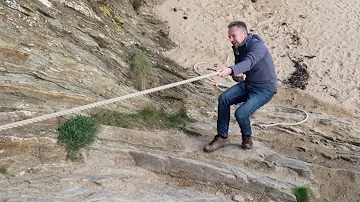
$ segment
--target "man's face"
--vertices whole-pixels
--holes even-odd
[[[228,36],[230,40],[230,41],[234,47],[238,47],[239,45],[243,43],[247,35],[247,32],[243,29],[239,28],[236,26],[232,26],[229,30],[228,32]]]

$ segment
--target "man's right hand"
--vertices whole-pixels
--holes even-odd
[[[227,68],[223,68],[218,71],[220,73],[216,74],[221,77],[223,77],[231,74],[232,73],[232,69],[229,67],[225,67]]]

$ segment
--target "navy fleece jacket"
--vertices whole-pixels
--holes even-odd
[[[278,88],[277,81],[277,76],[275,71],[275,67],[273,59],[270,53],[265,45],[263,40],[257,35],[249,33],[244,44],[237,48],[233,47],[235,59],[235,65],[231,67],[232,69],[232,76],[242,73],[246,75],[246,81],[250,86],[265,88],[272,92],[276,93]]]

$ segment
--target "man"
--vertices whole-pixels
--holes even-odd
[[[254,146],[251,139],[252,135],[250,117],[255,111],[270,101],[277,91],[277,76],[275,70],[275,66],[271,55],[261,38],[257,35],[248,33],[247,27],[245,23],[240,21],[233,21],[228,26],[228,35],[234,52],[235,60],[235,65],[223,68],[219,70],[218,76],[223,77],[231,75],[235,81],[240,82],[228,89],[219,96],[218,103],[218,109],[217,134],[210,143],[204,147],[204,152],[212,152],[230,143],[228,132],[230,116],[230,106],[235,104],[242,103],[236,110],[235,115],[237,121],[240,127],[242,136],[242,149],[250,149]],[[246,75],[246,80],[242,79],[243,74]]]

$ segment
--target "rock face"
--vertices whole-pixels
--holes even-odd
[[[0,124],[5,124],[90,103],[136,92],[130,76],[131,71],[130,62],[132,55],[140,51],[146,54],[152,64],[156,82],[149,87],[154,87],[187,78],[184,69],[160,54],[162,50],[174,47],[174,43],[167,38],[167,25],[155,17],[147,7],[134,6],[134,1],[125,0],[121,1],[114,0],[106,1],[24,0],[7,0],[0,2],[0,97]],[[158,201],[179,198],[191,201],[219,201],[216,196],[185,189],[168,186],[160,182],[156,184],[149,176],[139,175],[134,171],[126,177],[95,172],[91,175],[88,169],[82,174],[71,175],[66,168],[68,163],[64,161],[66,153],[62,145],[56,144],[56,127],[68,117],[61,117],[57,119],[50,119],[43,122],[1,132],[0,144],[1,190],[0,199],[8,201],[80,201],[86,199],[90,201],[110,201],[133,200]],[[131,100],[102,107],[109,109],[129,113],[149,105],[166,103],[169,107],[180,102],[183,106],[196,89],[190,85],[180,88],[175,88],[152,94],[152,99],[148,96],[137,97],[135,102]],[[138,185],[123,186],[123,192],[119,192],[119,182],[123,185],[127,177],[138,181]],[[108,192],[100,191],[107,186]],[[71,170],[77,170],[75,165]],[[148,181],[147,185],[142,182]],[[138,189],[142,190],[140,195]]]
[[[164,131],[139,131],[107,126],[102,126],[95,142],[87,149],[82,152],[84,163],[65,162],[65,150],[53,139],[57,134],[52,130],[46,132],[46,137],[28,137],[24,138],[10,137],[4,138],[0,144],[2,164],[6,163],[9,169],[0,181],[3,190],[0,199],[8,201],[18,201],[35,200],[54,201],[54,197],[61,201],[131,200],[164,201],[181,199],[188,201],[230,201],[234,195],[251,196],[252,201],[297,201],[292,192],[293,187],[306,186],[311,187],[317,196],[324,185],[321,181],[323,176],[338,179],[349,177],[349,183],[340,185],[347,188],[352,195],[345,196],[352,202],[358,192],[350,192],[351,185],[355,191],[358,184],[358,171],[331,169],[315,163],[310,163],[290,158],[267,147],[256,139],[254,141],[254,149],[246,151],[240,150],[240,139],[232,135],[232,144],[222,149],[209,154],[202,153],[202,148],[212,138],[204,133],[202,137],[196,136],[190,136],[176,129]],[[206,129],[201,126],[197,131]],[[212,126],[207,128],[212,131]]]
[[[149,177],[131,170],[123,169],[123,174],[111,175],[106,175],[90,174],[86,175],[56,174],[39,174],[35,177],[25,176],[22,181],[10,181],[12,187],[16,187],[12,191],[22,192],[21,197],[14,194],[4,193],[8,196],[2,199],[9,202],[38,201],[93,201],[91,202],[100,201],[164,201],[180,199],[193,202],[200,201],[220,202],[222,200],[213,195],[203,193],[185,188],[181,189],[169,186],[156,182]]]
[[[140,51],[144,52],[148,56],[154,67],[155,82],[149,88],[173,82],[187,77],[184,70],[170,60],[162,56],[159,51],[174,47],[174,43],[170,41],[164,33],[167,28],[165,23],[153,17],[151,12],[145,8],[139,14],[133,8],[132,1],[71,1],[57,0],[51,1],[8,0],[0,3],[0,28],[0,67],[1,77],[0,85],[1,99],[8,101],[1,103],[3,123],[19,120],[76,106],[137,92],[130,77],[131,72],[130,63],[132,55]],[[136,102],[129,100],[102,107],[123,112],[131,112],[151,104],[151,99],[146,96],[136,97]],[[154,95],[166,98],[176,97],[178,101],[186,98],[190,91],[194,91],[189,86],[183,88],[179,94],[175,88]]]
[[[111,200],[142,200],[149,197],[151,201],[181,198],[192,201],[226,201],[231,200],[231,196],[217,196],[206,191],[199,192],[182,188],[176,188],[172,185],[165,185],[167,175],[187,181],[192,181],[210,189],[221,185],[228,189],[239,190],[253,194],[257,200],[271,198],[286,201],[296,201],[291,189],[304,183],[306,179],[288,178],[278,179],[271,175],[243,166],[243,160],[234,160],[230,163],[225,162],[231,159],[223,155],[221,160],[208,160],[201,150],[197,150],[197,145],[204,145],[203,141],[189,137],[180,132],[170,135],[173,131],[165,132],[158,132],[154,138],[154,133],[141,132],[113,127],[107,127],[103,126],[98,135],[98,139],[84,155],[86,164],[79,166],[62,161],[64,152],[56,152],[57,156],[50,158],[42,158],[46,163],[31,164],[31,160],[26,164],[29,169],[19,166],[14,166],[10,172],[16,174],[8,180],[0,182],[5,188],[1,199],[7,199],[11,201],[25,201],[29,199],[40,200],[49,200],[54,197],[60,200]],[[15,152],[18,147],[7,148],[4,143],[1,148],[5,151],[3,158],[19,159],[24,156],[19,152]],[[32,147],[24,147],[23,152],[31,154],[26,158],[35,158],[36,154],[32,154]],[[165,175],[163,177],[156,177],[145,170]],[[56,147],[54,140],[47,143],[48,147]],[[21,190],[26,197],[20,197],[15,194]],[[245,154],[243,158],[251,159],[254,154]],[[26,138],[21,141],[24,144],[35,138]],[[141,194],[135,195],[135,190],[142,189]],[[14,138],[12,145],[16,142]],[[34,191],[38,189],[43,191]]]
[[[281,157],[277,155],[270,155],[265,159],[268,161],[272,163],[274,163],[283,167],[286,167],[297,172],[299,176],[310,178],[312,177],[312,173],[311,170],[306,163],[293,159]]]
[[[198,160],[171,156],[162,156],[145,153],[130,152],[130,153],[134,160],[136,165],[154,172],[162,173],[190,180],[199,181],[203,183],[216,184],[225,184],[229,186],[262,195],[265,194],[271,197],[288,201],[297,201],[291,190],[295,187],[295,184],[281,180],[272,179],[265,175],[243,168],[236,167],[228,165],[221,165],[209,162],[202,162]]]

